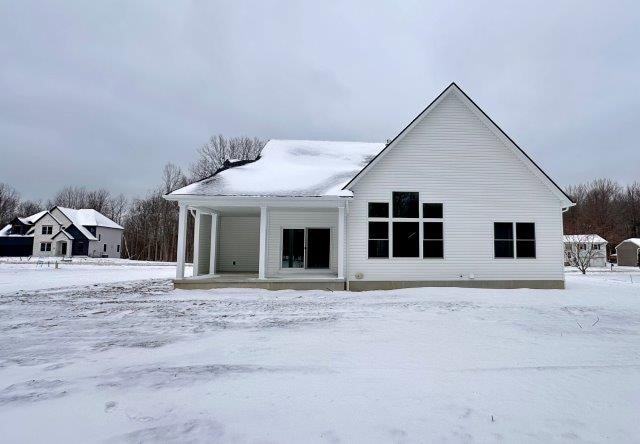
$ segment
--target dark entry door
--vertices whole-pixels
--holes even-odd
[[[67,243],[65,242],[63,242],[61,246],[61,252],[62,256],[66,256],[67,252]]]
[[[324,228],[307,228],[307,261],[306,268],[324,269],[328,269],[330,264],[330,229]]]

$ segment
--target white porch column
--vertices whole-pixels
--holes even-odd
[[[345,226],[346,212],[344,207],[338,207],[338,238],[337,259],[338,279],[344,279],[345,275]]]
[[[267,236],[267,222],[268,212],[266,206],[262,206],[260,210],[260,233],[259,260],[259,279],[265,279],[266,277]]]
[[[185,258],[186,243],[187,225],[187,208],[186,204],[179,204],[179,214],[178,231],[177,254],[177,263],[176,278],[180,279],[184,278]]]
[[[199,261],[200,239],[200,228],[202,212],[200,210],[196,210],[195,214],[194,229],[193,255],[193,276],[199,275]]]
[[[210,260],[209,264],[210,264],[209,274],[214,275],[216,272],[216,264],[217,242],[217,235],[218,217],[218,213],[212,213],[211,228],[211,241],[210,256]]]

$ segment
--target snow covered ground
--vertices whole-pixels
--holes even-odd
[[[640,272],[630,269],[619,273],[567,274],[568,290],[482,290],[437,288],[365,293],[245,290],[173,291],[167,279],[5,293],[0,296],[0,428],[3,442],[413,442],[562,442],[581,441],[638,442],[640,427]]]
[[[59,288],[82,285],[91,285],[114,282],[148,279],[171,278],[175,276],[175,263],[161,263],[115,259],[74,258],[71,262],[63,262],[58,258],[51,258],[44,260],[40,263],[35,259],[21,261],[15,258],[3,258],[0,262],[0,294],[9,292],[26,291],[51,288]],[[186,274],[191,274],[190,266]],[[54,268],[57,261],[58,269]]]

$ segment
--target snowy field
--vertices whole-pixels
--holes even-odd
[[[242,290],[174,291],[166,279],[78,286],[55,290],[15,291],[15,285],[0,295],[0,429],[3,442],[330,442],[639,442],[640,430],[640,273],[632,270],[567,276],[568,290],[482,290],[439,288],[364,293]],[[93,265],[95,279],[111,276]],[[0,264],[2,279],[6,279],[5,265]]]
[[[64,262],[59,258],[50,258],[38,263],[37,259],[25,260],[14,258],[0,258],[0,293],[78,286],[82,286],[125,281],[148,279],[171,278],[175,276],[175,263],[136,261],[121,259],[109,259],[75,258],[70,262]],[[186,274],[191,275],[191,267],[187,267]],[[58,265],[57,270],[55,266],[56,261]]]

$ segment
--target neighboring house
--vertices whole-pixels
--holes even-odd
[[[414,286],[450,286],[564,288],[562,212],[575,204],[456,84],[451,84],[389,143],[332,142],[271,140],[254,162],[230,162],[212,176],[167,194],[164,198],[179,202],[178,264],[175,285],[180,288],[237,286],[271,288],[387,289]],[[187,219],[191,213],[195,217],[194,240],[194,277],[184,277]]]
[[[121,257],[122,227],[100,213],[92,209],[73,209],[56,206],[50,210],[41,212],[26,218],[17,218],[0,231],[0,255],[7,256],[62,256]]]
[[[640,266],[640,238],[631,238],[623,241],[619,244],[616,247],[617,265],[624,266]]]
[[[572,259],[575,255],[579,255],[585,258],[585,262],[592,267],[607,267],[607,246],[608,242],[603,238],[596,234],[578,234],[576,235],[565,235],[563,239],[565,251],[565,265],[572,265],[574,261]]]

